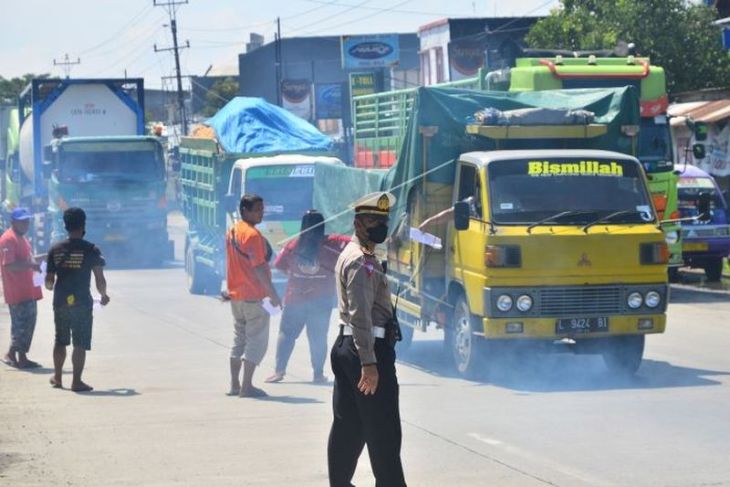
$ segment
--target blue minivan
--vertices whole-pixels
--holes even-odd
[[[698,221],[682,223],[683,257],[685,265],[704,269],[708,281],[718,281],[722,278],[723,260],[730,252],[730,225],[727,202],[714,179],[707,173],[696,167],[688,165],[681,174],[678,183],[679,212],[682,218],[697,216],[699,197],[700,193],[709,193],[711,197],[711,219],[706,222]]]

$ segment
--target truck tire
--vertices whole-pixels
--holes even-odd
[[[607,338],[603,346],[602,354],[605,363],[609,371],[628,376],[635,374],[642,362],[645,342],[645,335],[627,335]]]
[[[478,336],[474,334],[476,330],[476,317],[471,312],[463,294],[457,300],[454,310],[451,336],[445,335],[450,342],[453,361],[458,373],[463,377],[469,379],[477,379],[486,377],[488,373],[488,361],[486,355],[486,343]]]
[[[210,280],[206,275],[210,273],[205,266],[195,261],[195,253],[191,245],[189,246],[185,256],[185,267],[188,289],[191,294],[201,295],[206,293]]]
[[[723,261],[722,257],[712,257],[704,260],[702,265],[704,269],[707,281],[712,282],[717,282],[722,279]]]

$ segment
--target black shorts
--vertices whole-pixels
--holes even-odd
[[[54,308],[55,333],[55,343],[64,346],[68,346],[73,340],[73,346],[82,348],[86,350],[91,350],[92,325],[93,321],[92,307],[84,306],[65,306]]]

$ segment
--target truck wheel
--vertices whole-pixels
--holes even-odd
[[[475,318],[470,312],[468,305],[464,296],[461,296],[457,301],[454,311],[452,336],[448,337],[451,342],[453,360],[459,374],[468,379],[477,379],[487,372],[487,363],[484,356],[484,351],[485,343],[483,343],[479,336],[473,335],[476,329],[475,322]]]
[[[402,324],[400,325],[401,331],[402,340],[396,343],[396,350],[397,354],[401,354],[405,355],[410,348],[413,340],[414,332],[414,328],[409,325]]]
[[[703,263],[703,267],[706,275],[707,281],[712,282],[717,282],[722,279],[723,261],[722,257],[713,257],[711,258],[707,258]]]
[[[642,361],[645,342],[645,335],[628,335],[608,338],[604,344],[602,353],[605,364],[610,371],[626,375],[632,375],[636,373]]]
[[[206,288],[205,276],[206,270],[201,264],[195,261],[195,254],[191,245],[187,250],[185,257],[185,266],[188,288],[190,293],[198,295],[205,294]]]

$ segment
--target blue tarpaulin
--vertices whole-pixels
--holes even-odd
[[[215,130],[219,143],[226,152],[245,153],[261,153],[299,151],[327,151],[331,149],[332,140],[311,124],[286,110],[270,103],[261,98],[245,97],[235,97],[205,123]]]

